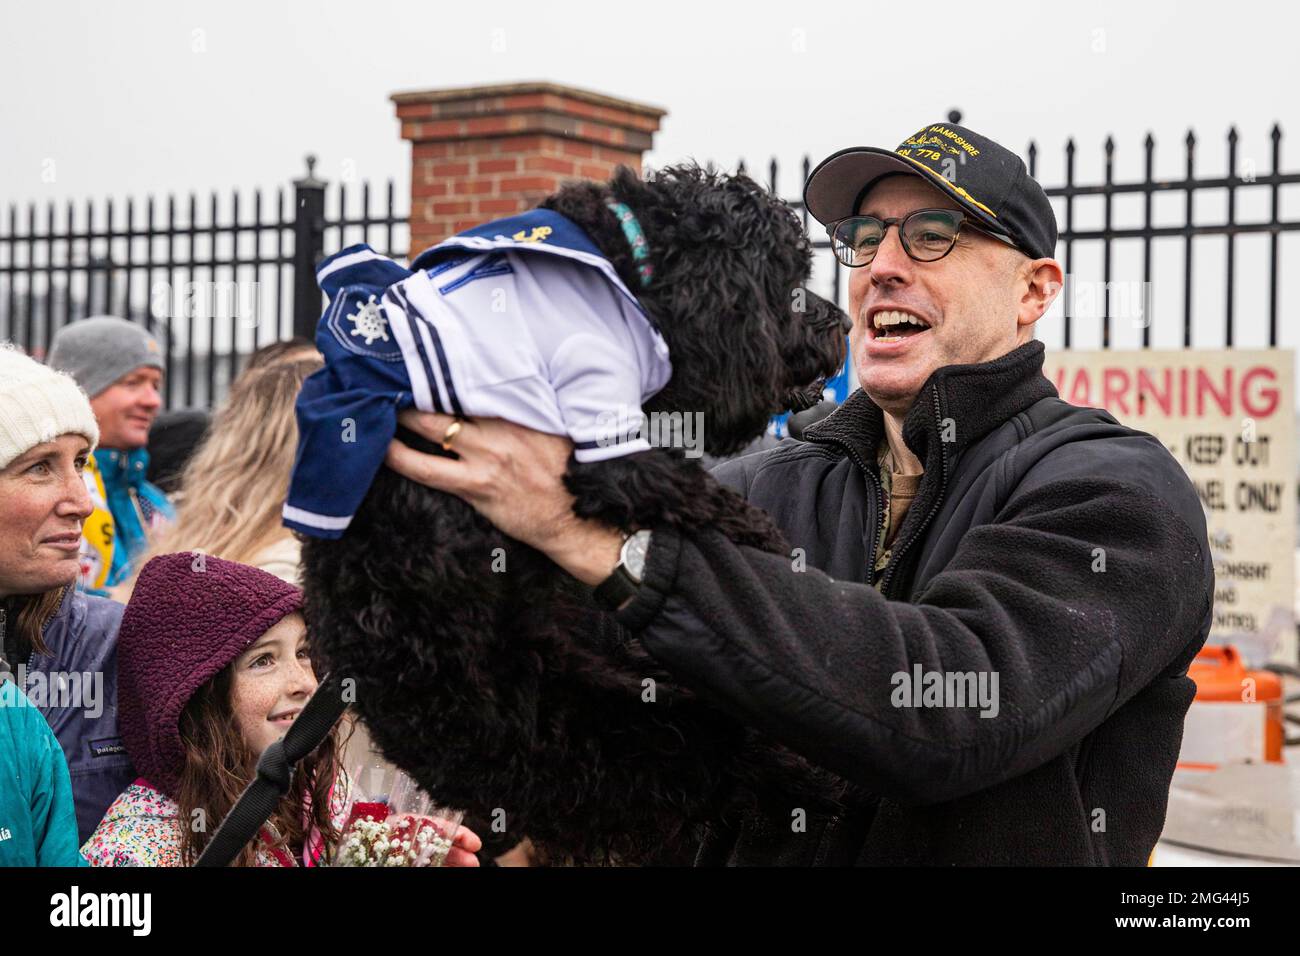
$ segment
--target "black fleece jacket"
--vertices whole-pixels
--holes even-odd
[[[830,818],[787,816],[714,822],[704,834],[698,864],[1144,864],[1163,826],[1169,787],[1194,686],[1185,673],[1211,626],[1213,571],[1200,502],[1184,472],[1157,438],[1121,425],[1105,411],[1070,406],[1042,374],[1043,345],[1033,341],[990,363],[940,368],[930,377],[905,420],[903,438],[925,466],[924,478],[899,534],[879,592],[868,584],[883,511],[874,452],[883,433],[882,411],[860,390],[801,441],[724,464],[713,475],[774,517],[795,550],[790,557],[734,545],[715,531],[653,533],[642,591],[618,616],[677,677],[735,716],[852,783],[849,812]],[[903,706],[901,674],[915,675],[997,678],[997,715],[981,705]]]

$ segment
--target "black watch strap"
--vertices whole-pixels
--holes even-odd
[[[640,589],[639,585],[624,566],[620,563],[607,579],[597,586],[594,591],[594,597],[597,602],[608,610],[617,611],[628,599],[636,596]]]

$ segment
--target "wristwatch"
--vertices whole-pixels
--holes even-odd
[[[612,611],[617,611],[631,598],[638,594],[642,583],[651,534],[650,530],[644,529],[635,532],[625,538],[620,553],[620,560],[609,577],[594,589],[594,596],[598,603]]]

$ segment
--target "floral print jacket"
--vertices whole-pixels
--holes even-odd
[[[118,796],[80,852],[94,867],[181,867],[181,825],[177,803],[139,778]],[[264,827],[256,856],[256,866],[269,867],[322,865],[323,842],[314,829],[299,861],[281,847],[273,847],[271,834]],[[344,828],[351,806],[351,784],[346,774],[341,771],[331,794],[331,816],[339,832]]]

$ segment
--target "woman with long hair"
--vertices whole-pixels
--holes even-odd
[[[296,588],[261,570],[195,553],[158,556],[144,567],[123,618],[119,642],[119,721],[123,739],[139,776],[116,800],[81,851],[94,866],[193,866],[235,801],[253,779],[260,754],[286,731],[317,688]],[[314,866],[329,862],[346,821],[351,802],[351,784],[341,765],[338,727],[298,766],[290,788],[258,835],[234,860],[236,866]],[[471,831],[460,831],[446,863],[450,865],[478,865],[473,853],[482,845]]]
[[[262,571],[199,554],[162,555],[145,564],[122,620],[118,646],[119,728],[138,777],[114,802],[81,852],[96,866],[188,866],[194,863],[221,821],[254,775],[259,753],[286,728],[317,686],[306,651],[298,589]],[[348,779],[337,771],[337,730],[302,762],[291,789],[271,817],[258,842],[243,848],[234,865],[290,865],[316,863],[321,847],[337,837],[348,802]]]
[[[217,412],[203,441],[186,466],[182,475],[175,523],[157,535],[139,567],[157,555],[192,551],[258,568],[294,585],[299,577],[300,543],[280,521],[297,446],[295,402],[303,381],[323,364],[310,342],[295,340],[266,347],[253,355]],[[346,761],[349,768],[377,760],[365,729],[348,716]],[[127,602],[139,576],[114,591],[114,598]]]
[[[294,403],[303,381],[322,364],[319,358],[308,356],[252,367],[236,380],[223,406],[217,411],[206,437],[185,468],[181,483],[180,505],[174,524],[157,536],[141,564],[155,556],[182,551],[193,551],[261,568],[293,584],[297,580],[299,543],[281,522],[281,510],[287,494],[297,443]],[[135,583],[133,579],[113,596],[126,601]]]

